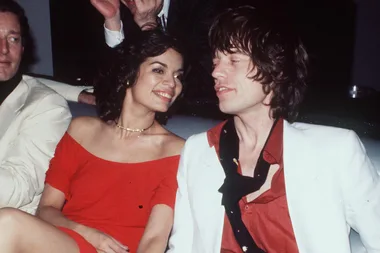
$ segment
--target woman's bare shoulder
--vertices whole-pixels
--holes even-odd
[[[94,117],[85,116],[83,117],[77,117],[72,120],[67,131],[70,135],[71,136],[80,143],[88,137],[93,135],[94,133],[98,131],[103,127],[104,123],[100,118]]]
[[[168,130],[165,137],[165,141],[163,142],[166,152],[172,155],[175,155],[180,154],[183,147],[185,143],[185,140],[182,138],[169,131]]]

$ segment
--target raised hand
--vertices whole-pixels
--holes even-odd
[[[108,29],[116,31],[118,31],[121,29],[120,8],[120,0],[91,0],[91,4],[104,16],[105,20],[105,25]]]
[[[163,0],[121,0],[123,4],[125,4],[130,10],[134,18],[134,20],[140,27],[142,30],[153,28],[157,26],[156,19],[158,14],[161,10],[163,5]]]
[[[91,4],[103,15],[105,19],[109,19],[114,18],[118,13],[119,15],[120,4],[120,0],[91,0]]]

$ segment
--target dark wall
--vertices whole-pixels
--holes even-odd
[[[353,70],[353,77],[352,84],[360,86],[367,86],[380,91],[380,82],[378,76],[379,71],[380,43],[380,1],[376,0],[357,0],[357,11],[356,34],[355,49]]]
[[[104,45],[104,40],[102,24],[103,24],[103,18],[92,6],[89,0],[51,0],[50,3],[51,16],[52,44],[54,71],[54,76],[59,79],[64,80],[71,81],[93,75],[95,67],[101,59],[101,50]]]
[[[313,1],[297,0],[279,1],[273,0],[269,3],[273,9],[279,11],[286,11],[294,15],[295,22],[310,53],[311,57],[313,76],[311,80],[311,87],[333,88],[342,89],[351,84],[354,41],[355,33],[355,6],[352,1],[330,0],[317,0]],[[53,49],[54,73],[56,77],[63,79],[74,79],[78,77],[91,77],[97,64],[102,58],[102,49],[105,45],[102,25],[104,20],[91,5],[89,0],[51,0],[52,39]],[[171,26],[173,30],[181,31],[181,35],[189,45],[196,44],[189,48],[189,54],[194,64],[187,93],[192,97],[207,96],[213,97],[212,82],[210,75],[210,56],[207,51],[207,33],[208,25],[215,13],[227,7],[244,3],[242,1],[230,0],[171,0],[176,2],[175,7],[171,12],[169,16],[172,20]],[[251,4],[264,4],[268,5],[269,1],[258,1],[253,0],[244,2]]]

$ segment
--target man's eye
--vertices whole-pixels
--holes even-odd
[[[154,68],[153,71],[154,73],[163,74],[164,72],[162,69],[158,68]]]
[[[16,43],[20,41],[20,38],[18,37],[11,37],[9,38],[10,42]]]

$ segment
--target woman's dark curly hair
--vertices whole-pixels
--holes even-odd
[[[255,71],[254,75],[249,78],[259,82],[263,85],[263,90],[267,95],[273,90],[273,96],[270,104],[272,117],[277,118],[281,117],[291,122],[295,120],[298,114],[298,109],[303,97],[306,86],[308,55],[302,43],[290,24],[273,13],[269,10],[263,9],[259,9],[249,6],[244,6],[227,10],[218,16],[212,25],[209,32],[209,42],[214,55],[218,51],[230,53],[238,52],[249,55],[253,63],[253,68],[250,72]]]
[[[111,66],[107,67],[106,71],[100,73],[94,84],[98,116],[104,121],[116,120],[120,115],[124,99],[126,94],[126,90],[135,84],[139,75],[139,71],[141,64],[149,58],[158,56],[164,53],[169,49],[173,49],[182,55],[182,51],[177,40],[166,33],[159,29],[145,31],[138,31],[134,34],[130,34],[128,38],[115,48],[111,54]],[[162,113],[157,112],[156,118],[161,124],[166,122],[168,112]]]

